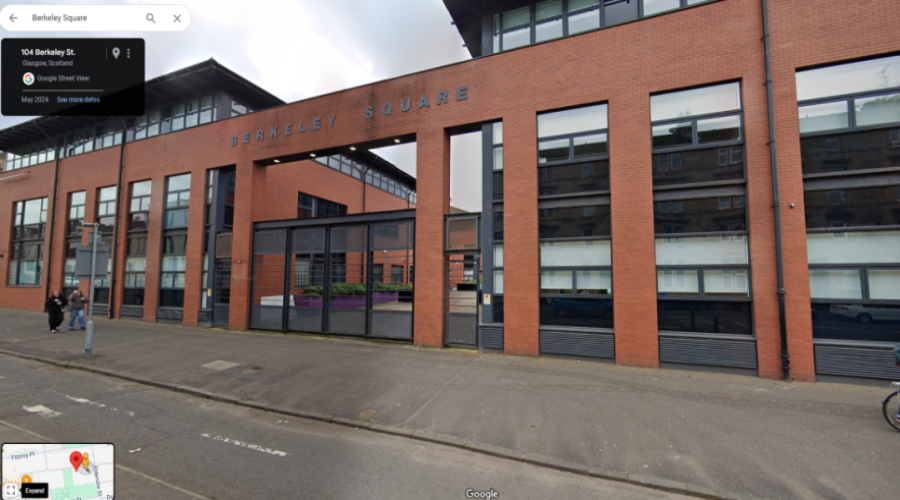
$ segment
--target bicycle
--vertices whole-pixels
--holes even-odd
[[[895,430],[900,431],[900,382],[892,382],[893,391],[883,400],[883,415],[888,422]]]

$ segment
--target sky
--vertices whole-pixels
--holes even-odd
[[[80,32],[76,33],[6,32],[0,28],[0,37],[13,37],[142,37],[146,43],[146,75],[149,79],[213,57],[221,63],[287,102],[292,102],[469,59],[470,55],[441,0],[255,0],[251,1],[173,0],[154,4],[182,4],[190,10],[192,22],[183,32]],[[480,211],[480,190],[473,189],[473,182],[480,184],[480,137],[468,136],[451,140],[451,204],[465,210]],[[377,152],[402,169],[415,176],[415,145],[404,145]],[[91,0],[85,1],[0,1],[0,8],[17,3],[38,4],[153,4],[149,2]],[[29,118],[0,116],[0,130]]]

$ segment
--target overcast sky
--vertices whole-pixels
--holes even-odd
[[[468,59],[470,55],[441,0],[257,0],[251,1],[173,0],[154,4],[182,4],[190,10],[192,19],[189,29],[181,32],[104,32],[53,33],[1,31],[3,37],[140,37],[146,40],[146,77],[152,78],[212,57],[287,102],[291,102]],[[451,196],[453,205],[468,210],[480,211],[480,190],[473,189],[475,181],[480,185],[480,137],[467,136],[453,141],[452,153],[453,173]],[[415,175],[415,146],[405,146],[379,152],[399,167]],[[73,1],[0,1],[0,8],[12,4],[153,4],[149,2]],[[6,128],[28,118],[0,116],[0,128]]]

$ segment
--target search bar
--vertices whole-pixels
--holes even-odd
[[[119,31],[180,31],[186,29],[191,21],[191,15],[186,7],[179,5],[9,5],[0,10],[0,26],[7,31]]]

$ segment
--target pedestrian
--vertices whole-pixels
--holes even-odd
[[[49,316],[50,333],[59,333],[58,327],[64,322],[64,309],[68,304],[66,298],[61,294],[59,290],[54,290],[46,302],[45,306]]]
[[[81,330],[85,330],[85,310],[88,300],[80,290],[75,290],[68,298],[70,313],[69,330],[71,331],[75,330],[75,322],[77,317]]]

